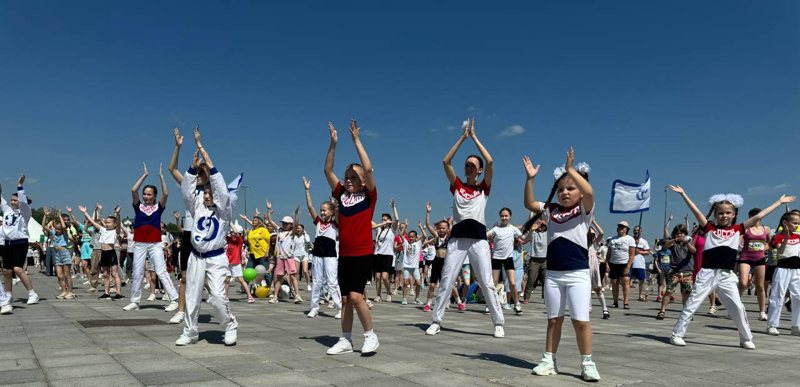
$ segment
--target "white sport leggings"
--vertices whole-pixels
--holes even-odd
[[[467,257],[469,258],[475,276],[481,288],[494,325],[504,325],[504,317],[493,282],[492,273],[490,248],[487,240],[467,238],[450,238],[447,247],[447,252],[442,271],[442,275],[437,292],[435,305],[433,310],[432,321],[436,323],[441,322],[450,297],[453,285]]]
[[[780,317],[784,302],[787,289],[789,292],[792,304],[791,321],[792,326],[796,326],[800,325],[800,269],[791,269],[778,267],[775,271],[771,283],[771,292],[769,298],[769,303],[768,326],[777,328],[780,323]]]
[[[328,288],[332,299],[337,309],[342,309],[342,301],[340,289],[338,283],[338,257],[323,257],[311,256],[312,268],[312,294],[310,302],[310,309],[318,309],[320,299],[324,284],[327,283]]]
[[[197,257],[193,251],[188,260],[186,276],[186,313],[185,320],[186,326],[182,334],[196,340],[199,336],[198,329],[198,320],[202,298],[202,294],[206,278],[209,286],[209,301],[216,311],[215,315],[219,320],[220,327],[225,331],[235,330],[238,326],[238,322],[231,312],[229,306],[229,301],[225,294],[225,283],[228,278],[228,257],[224,254],[207,258]]]
[[[164,254],[161,242],[151,243],[135,242],[133,250],[133,280],[130,297],[131,302],[136,303],[140,303],[143,282],[145,261],[149,254],[152,264],[163,287],[171,301],[178,301],[178,294],[166,269]]]
[[[673,330],[672,336],[684,337],[692,316],[712,291],[716,290],[717,296],[726,308],[729,315],[737,327],[741,341],[752,341],[752,335],[743,304],[741,303],[738,286],[738,278],[732,270],[722,269],[708,269],[702,268],[697,274],[693,290],[682,311],[680,317]]]

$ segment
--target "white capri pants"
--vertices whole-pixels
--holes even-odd
[[[196,340],[199,336],[197,323],[202,302],[202,294],[206,277],[209,285],[209,302],[215,309],[215,314],[219,321],[220,326],[225,332],[238,328],[238,323],[229,308],[229,301],[225,294],[225,285],[229,272],[229,265],[227,256],[223,253],[217,256],[205,258],[199,257],[192,252],[188,260],[186,275],[186,326],[182,334]]]
[[[569,305],[570,315],[571,319],[579,321],[589,321],[589,307],[591,304],[591,275],[589,269],[562,271],[547,270],[545,275],[544,288],[545,305],[548,319],[553,319],[565,316],[565,308],[568,301]]]
[[[163,287],[171,301],[178,301],[178,294],[170,277],[166,269],[164,254],[161,242],[150,243],[140,242],[135,242],[133,249],[133,282],[130,297],[131,303],[140,303],[144,273],[145,260],[149,255],[151,266],[150,270],[155,271]]]
[[[310,310],[319,309],[319,303],[323,289],[323,285],[327,284],[331,297],[337,309],[342,310],[341,294],[338,282],[338,257],[319,257],[311,255],[312,269],[312,294],[310,302]]]
[[[791,300],[792,310],[791,322],[792,326],[796,326],[800,325],[800,269],[791,269],[777,267],[774,273],[771,284],[771,291],[769,299],[769,307],[768,326],[777,328],[780,323],[780,317],[784,302],[787,290],[789,291]]]
[[[447,247],[447,252],[442,271],[442,275],[437,292],[432,318],[433,323],[440,323],[442,319],[449,300],[456,277],[460,275],[462,266],[468,257],[479,285],[485,298],[494,325],[504,325],[504,317],[493,282],[492,273],[490,248],[487,240],[467,238],[450,238]]]
[[[693,290],[682,311],[680,317],[673,330],[672,336],[684,337],[692,316],[712,291],[717,290],[717,297],[723,304],[737,327],[741,341],[752,341],[752,335],[743,304],[741,303],[738,286],[738,278],[732,270],[722,269],[707,269],[703,268],[697,273]]]

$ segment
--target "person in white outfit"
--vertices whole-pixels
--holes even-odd
[[[337,245],[338,233],[338,226],[334,220],[335,208],[332,202],[326,201],[321,204],[319,216],[315,211],[309,189],[311,183],[303,176],[303,182],[305,190],[306,201],[309,213],[315,224],[315,239],[311,253],[312,271],[312,292],[308,317],[312,318],[317,316],[319,312],[319,303],[324,284],[326,283],[333,302],[338,311],[334,318],[340,319],[342,306],[341,294],[338,282],[338,249]]]
[[[778,246],[778,255],[777,266],[773,275],[769,300],[767,333],[775,336],[779,335],[778,328],[786,294],[788,289],[791,301],[791,335],[800,336],[800,234],[797,230],[800,225],[800,214],[790,212],[785,214],[782,219],[783,232],[775,237],[774,244]]]
[[[0,207],[2,207],[3,217],[2,232],[4,239],[4,245],[2,249],[3,265],[3,284],[10,296],[12,290],[12,273],[16,273],[23,285],[28,291],[27,305],[38,303],[39,298],[24,268],[26,262],[28,241],[29,237],[28,226],[31,216],[30,201],[27,197],[23,185],[26,176],[22,174],[18,181],[16,193],[12,194],[10,205],[2,196],[2,189],[0,185]]]
[[[491,256],[485,223],[485,209],[490,191],[493,175],[493,159],[486,149],[477,138],[473,121],[465,121],[462,135],[443,160],[444,169],[450,185],[450,190],[453,195],[453,225],[448,242],[441,280],[432,315],[432,322],[425,332],[429,335],[439,334],[442,319],[450,297],[450,290],[461,270],[462,266],[467,258],[475,270],[475,274],[486,300],[494,327],[494,338],[504,338],[504,318],[492,278]],[[462,181],[456,174],[451,162],[463,142],[468,138],[472,139],[483,158],[472,154],[466,158],[464,167],[466,182]],[[481,173],[485,173],[482,181],[477,181]],[[484,159],[487,166],[484,171]]]
[[[142,190],[143,203],[140,199],[138,191],[148,174],[147,167],[143,163],[144,171],[142,176],[135,184],[132,189],[132,204],[135,212],[134,231],[133,239],[135,243],[133,249],[133,280],[130,297],[131,303],[122,309],[126,311],[138,310],[141,297],[142,284],[144,277],[145,261],[148,256],[171,302],[164,310],[168,312],[175,311],[178,307],[178,294],[166,269],[164,253],[161,236],[161,216],[165,208],[168,196],[167,186],[163,174],[163,168],[158,169],[162,187],[162,193],[160,200],[156,202],[158,191],[154,185],[146,185]]]
[[[194,221],[191,232],[192,251],[188,263],[186,275],[186,306],[185,327],[183,332],[176,342],[178,346],[193,344],[198,341],[198,322],[204,282],[208,282],[210,304],[214,307],[220,326],[225,331],[224,340],[225,345],[236,345],[237,333],[238,322],[229,309],[229,301],[225,294],[225,285],[228,275],[228,259],[226,253],[226,238],[232,218],[232,209],[230,196],[222,174],[218,172],[205,149],[200,144],[199,135],[195,135],[198,146],[192,165],[185,174],[181,186],[183,200]],[[208,166],[209,184],[204,185],[203,200],[200,204],[194,200],[194,191],[196,187],[198,170],[200,167],[199,152]]]
[[[795,197],[782,196],[779,200],[741,224],[736,223],[738,210],[744,202],[741,196],[733,194],[717,194],[708,199],[711,208],[708,214],[704,216],[680,186],[670,185],[669,188],[680,195],[698,220],[698,227],[704,231],[706,236],[703,252],[702,266],[697,274],[692,292],[684,307],[671,335],[670,343],[677,346],[685,346],[684,336],[693,314],[711,292],[716,290],[718,298],[722,301],[739,332],[741,348],[754,349],[753,338],[745,310],[740,298],[738,287],[738,278],[734,272],[740,239],[746,230],[754,225],[782,204],[793,202]],[[714,222],[708,220],[713,214]]]

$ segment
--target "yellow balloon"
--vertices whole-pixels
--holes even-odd
[[[260,286],[256,288],[255,293],[256,297],[261,298],[265,298],[269,296],[270,290],[268,287],[264,286]]]

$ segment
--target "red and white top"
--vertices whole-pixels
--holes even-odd
[[[348,193],[339,182],[331,195],[339,201],[338,225],[339,229],[339,254],[344,257],[363,256],[369,256],[373,254],[372,223],[377,197],[377,189],[370,190],[365,186],[363,192],[352,194]]]
[[[594,218],[594,213],[588,213],[581,202],[571,207],[564,207],[556,203],[551,203],[546,207],[540,201],[539,206],[547,212],[547,266],[548,270],[561,271],[567,271],[589,269],[588,232]]]
[[[791,269],[800,269],[800,232],[794,232],[789,237],[784,251],[777,260],[777,267]],[[785,238],[785,234],[779,234],[774,237],[773,244],[776,248],[780,246]]]
[[[323,222],[319,216],[314,220],[315,228],[315,241],[311,254],[317,257],[337,257],[336,243],[338,232],[338,228],[335,222]]]
[[[732,225],[725,227],[720,227],[709,221],[704,229],[705,234],[705,243],[703,249],[702,268],[707,269],[723,269],[734,270],[736,264],[739,242],[740,238],[744,231],[743,224]]]
[[[457,177],[453,184],[449,188],[454,197],[453,212],[453,220],[454,224],[450,236],[456,238],[486,239],[485,210],[491,186],[482,181],[476,186],[470,186],[465,184]]]

